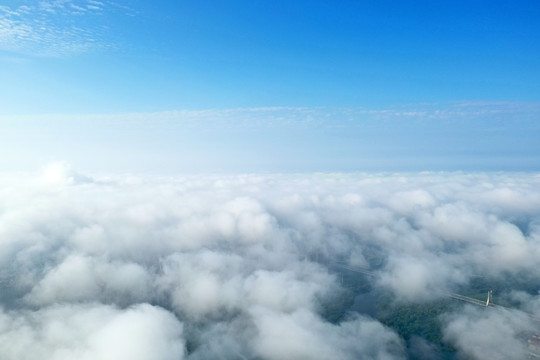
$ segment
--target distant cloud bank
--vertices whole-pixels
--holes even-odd
[[[0,149],[5,155],[0,161],[3,169],[32,169],[53,159],[64,159],[93,171],[171,173],[249,172],[382,171],[464,170],[485,171],[540,171],[539,124],[540,104],[509,102],[458,102],[435,104],[413,104],[383,108],[275,107],[194,110],[106,114],[1,115]]]
[[[375,288],[389,293],[397,301],[420,301],[443,298],[445,294],[478,275],[498,277],[504,274],[536,273],[540,265],[540,176],[535,174],[500,173],[322,174],[287,175],[255,174],[228,176],[83,176],[65,163],[54,163],[38,175],[5,175],[0,178],[0,342],[3,359],[132,359],[207,359],[211,358],[310,359],[398,359],[406,357],[403,339],[367,314],[352,313],[337,324],[324,319],[321,309],[340,293],[341,284],[331,265],[338,262],[357,268],[370,268]],[[510,354],[524,354],[526,345],[519,341],[520,331],[531,328],[530,319],[520,313],[515,316],[464,308],[441,318],[445,338],[467,357],[480,358],[499,348]],[[532,313],[540,309],[537,297],[510,291],[506,296],[520,300],[522,309]],[[481,336],[487,328],[492,335]]]

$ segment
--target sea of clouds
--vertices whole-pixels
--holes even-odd
[[[381,266],[371,269],[374,286],[393,295],[395,301],[418,302],[440,298],[479,274],[494,277],[510,274],[538,274],[540,263],[540,175],[507,173],[317,174],[285,174],[209,175],[166,177],[125,175],[95,176],[78,174],[64,163],[54,163],[38,175],[4,174],[0,177],[0,355],[3,360],[46,359],[136,360],[141,359],[398,359],[407,357],[406,343],[392,330],[368,315],[352,312],[342,321],[333,324],[322,316],[324,305],[341,292],[341,283],[330,265],[339,261],[358,268],[370,268],[369,258],[382,258]],[[521,339],[523,332],[534,330],[533,320],[522,312],[487,311],[470,306],[443,315],[440,320],[445,340],[467,358],[521,359],[526,352],[526,342]],[[539,296],[509,289],[508,297],[520,302],[523,311],[540,315]]]

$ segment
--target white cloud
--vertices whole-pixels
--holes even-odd
[[[145,268],[135,263],[127,263],[111,262],[100,258],[70,254],[59,264],[54,268],[48,271],[45,275],[25,298],[28,303],[42,306],[62,302],[82,302],[92,300],[100,300],[104,302],[125,305],[152,300],[152,293],[151,278]]]
[[[97,304],[71,305],[65,304],[33,311],[14,311],[10,312],[0,311],[0,346],[2,350],[2,358],[8,360],[24,360],[44,357],[53,360],[81,359],[86,360],[144,360],[148,359],[171,360],[183,359],[185,350],[182,324],[170,313],[160,308],[147,305],[140,305],[124,310],[109,306]]]
[[[44,167],[42,176],[44,181],[51,184],[71,184],[78,183],[91,182],[91,179],[74,171],[66,162],[53,162]]]
[[[528,353],[527,344],[522,335],[529,333],[534,329],[530,320],[524,313],[481,308],[467,307],[463,312],[445,315],[442,319],[444,323],[443,331],[445,339],[453,343],[464,357],[474,359],[482,359],[487,357],[498,360],[511,359],[525,359]]]
[[[300,311],[289,314],[276,313],[265,309],[254,309],[253,314],[258,331],[254,341],[254,346],[256,354],[265,359],[315,359],[319,360],[328,359],[356,359],[361,358],[378,359],[394,359],[403,358],[403,350],[399,337],[374,320],[361,318],[357,318],[335,325],[322,321],[310,312]]]
[[[482,174],[438,173],[410,174],[332,174],[151,177],[81,175],[64,163],[55,163],[34,176],[12,175],[0,176],[0,303],[4,308],[0,322],[0,341],[10,350],[8,359],[42,356],[53,359],[80,357],[107,358],[108,338],[116,336],[118,329],[133,329],[129,338],[140,339],[144,328],[169,324],[146,340],[137,341],[144,355],[146,347],[163,348],[163,359],[184,354],[184,341],[190,344],[188,358],[198,359],[224,357],[297,358],[403,358],[403,346],[396,334],[370,318],[357,316],[333,325],[321,317],[322,309],[340,293],[340,284],[333,270],[335,261],[370,268],[374,288],[392,293],[397,300],[418,301],[440,297],[478,275],[495,276],[535,271],[540,265],[540,199],[537,194],[540,178],[532,174]],[[470,357],[474,350],[457,335],[464,326],[461,313],[448,318],[446,337]],[[537,299],[518,294],[524,310],[538,312]],[[80,318],[87,311],[96,311],[96,324]],[[132,350],[120,346],[110,353],[120,358]],[[502,321],[487,320],[495,333]],[[73,332],[46,330],[56,327],[77,329]],[[478,340],[488,346],[489,338]]]

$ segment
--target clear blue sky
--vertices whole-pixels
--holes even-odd
[[[540,170],[540,109],[540,3],[536,1],[143,1],[46,0],[42,1],[4,1],[0,7],[0,122],[3,126],[1,152],[8,154],[0,164],[5,167],[54,159],[74,162],[82,167],[109,168],[156,171],[211,170],[323,171],[377,169],[479,169]]]

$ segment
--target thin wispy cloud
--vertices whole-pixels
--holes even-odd
[[[53,1],[28,1],[18,6],[0,6],[0,50],[26,55],[50,57],[57,57],[83,53],[96,49],[114,47],[113,43],[108,39],[106,22],[102,19],[106,12],[116,10],[112,3],[87,0],[57,0]]]
[[[101,121],[110,123],[141,124],[148,124],[154,127],[162,125],[178,125],[192,127],[208,127],[224,125],[230,128],[244,128],[259,129],[278,128],[284,126],[327,129],[336,128],[355,128],[407,124],[435,125],[468,123],[492,128],[507,123],[510,127],[517,123],[537,129],[536,121],[540,113],[540,103],[500,102],[469,102],[428,103],[410,104],[375,108],[359,107],[344,108],[334,107],[266,107],[190,110],[186,109],[151,112],[140,112],[100,114],[52,114],[0,116],[0,121],[7,122],[11,120],[24,121]]]
[[[96,166],[95,144],[100,143],[112,152],[112,156],[107,155],[105,161],[99,161],[99,168],[105,166],[109,169],[125,169],[126,164],[133,164],[131,171],[166,171],[170,173],[199,171],[208,172],[282,171],[421,170],[467,170],[472,168],[484,170],[537,169],[540,153],[537,138],[540,131],[537,119],[540,112],[540,105],[535,103],[449,103],[445,104],[416,104],[382,108],[275,107],[168,111],[106,114],[76,114],[0,116],[4,130],[0,135],[0,149],[6,154],[17,154],[17,158],[4,157],[4,168],[11,162],[18,167],[27,156],[33,168],[47,161],[61,158],[90,167]],[[29,142],[33,144],[31,148],[23,145]]]

